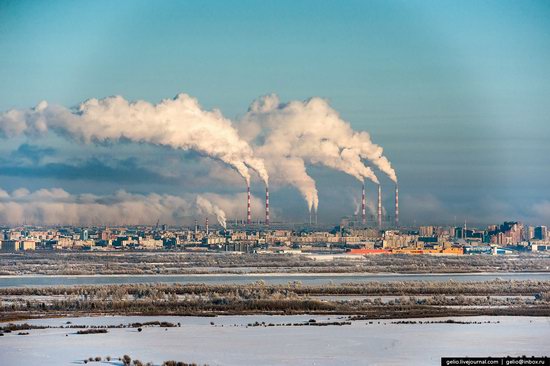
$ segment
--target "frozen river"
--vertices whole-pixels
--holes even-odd
[[[152,283],[184,283],[231,284],[244,284],[262,280],[270,284],[286,284],[293,281],[298,281],[310,285],[333,283],[386,281],[446,281],[450,280],[459,281],[480,281],[493,280],[499,278],[505,280],[550,280],[550,272],[544,273],[501,273],[427,274],[336,274],[332,273],[322,274],[232,274],[206,275],[101,275],[91,276],[87,275],[77,276],[50,276],[44,275],[30,276],[0,276],[0,287],[45,286],[72,285],[121,284]]]
[[[304,326],[246,327],[248,323],[258,322],[275,323],[302,322],[314,318],[318,321],[327,321],[330,317],[310,316],[229,316],[213,318],[189,317],[116,317],[48,319],[29,321],[29,323],[60,326],[70,321],[74,324],[120,324],[157,320],[183,324],[178,328],[144,328],[142,332],[130,328],[112,329],[107,334],[75,335],[76,330],[62,329],[29,330],[29,335],[7,334],[0,338],[0,365],[70,365],[81,364],[84,358],[109,355],[118,357],[127,354],[142,361],[150,361],[157,365],[168,359],[214,365],[439,365],[441,356],[538,356],[550,354],[550,318],[518,317],[482,317],[454,318],[460,320],[491,321],[487,324],[390,324],[391,320],[375,321],[372,325],[365,321],[354,321],[351,325],[318,327]],[[88,365],[119,364],[103,362]],[[336,317],[332,316],[329,321],[335,321]]]

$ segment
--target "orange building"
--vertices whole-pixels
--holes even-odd
[[[424,254],[435,255],[463,255],[463,248],[450,247],[452,248],[440,249],[417,249],[413,248],[391,249],[352,249],[347,252],[347,254],[356,255],[366,255],[389,254],[399,254],[420,255]]]

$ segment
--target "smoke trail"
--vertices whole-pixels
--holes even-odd
[[[378,184],[378,180],[372,169],[364,164],[362,159],[368,155],[376,166],[384,167],[385,158],[381,156],[376,157],[377,152],[381,155],[381,148],[371,143],[368,134],[355,132],[348,123],[342,120],[326,101],[320,98],[313,98],[304,102],[296,101],[281,103],[276,95],[267,95],[253,102],[240,124],[241,135],[253,144],[256,154],[263,158],[273,179],[295,186],[302,193],[308,204],[308,208],[317,208],[318,196],[314,181],[306,172],[305,163],[322,165],[348,174],[363,183],[367,179]]]
[[[353,203],[355,208],[354,211],[354,215],[357,216],[361,210],[361,202],[354,196],[351,198],[353,199]]]
[[[318,203],[318,193],[315,182],[307,173],[304,161],[297,158],[290,158],[280,157],[279,159],[265,160],[267,166],[270,172],[276,172],[276,182],[289,184],[297,188],[307,203],[308,210],[317,209]]]
[[[385,174],[395,183],[397,183],[397,178],[396,173],[387,157],[383,156],[383,148],[373,143],[372,142],[369,134],[363,131],[364,132],[355,132],[353,137],[351,141],[353,145],[357,146],[360,152],[361,158],[366,159],[372,162],[379,170]]]
[[[213,204],[207,199],[199,195],[196,199],[196,204],[199,209],[203,214],[207,215],[211,214],[216,216],[218,223],[226,230],[226,217],[225,213],[222,209],[217,206]]]
[[[305,101],[292,101],[288,103],[280,103],[277,95],[267,95],[253,102],[244,120],[244,125],[250,130],[248,138],[260,140],[263,154],[273,151],[300,158],[309,163],[323,165],[341,171],[354,177],[362,182],[366,179],[378,184],[378,180],[372,169],[364,165],[361,159],[368,159],[391,179],[396,181],[396,175],[387,158],[382,155],[383,150],[380,146],[373,144],[368,133],[354,131],[348,122],[342,120],[336,111],[323,99],[315,97]],[[249,128],[256,123],[259,127]],[[262,155],[266,160],[270,156]]]
[[[265,125],[265,119],[271,109],[277,106],[279,102],[276,97],[267,96],[253,102],[248,111],[238,126],[240,134],[248,141],[255,144],[255,154],[263,159],[270,174],[271,180],[277,184],[287,184],[296,187],[306,201],[308,209],[310,212],[315,208],[318,201],[318,195],[315,182],[307,173],[304,160],[290,153],[292,141],[289,140],[284,136],[279,137],[269,133]]]
[[[223,117],[220,110],[204,111],[197,100],[186,94],[179,94],[173,99],[166,99],[155,105],[145,101],[130,102],[119,96],[87,100],[75,109],[69,109],[58,106],[51,106],[46,102],[42,102],[34,108],[23,110],[11,110],[0,114],[0,134],[8,137],[24,134],[31,136],[40,135],[52,130],[61,135],[84,142],[97,142],[127,140],[135,142],[156,144],[184,150],[193,150],[226,163],[235,169],[249,184],[250,180],[249,168],[255,170],[264,182],[268,183],[268,175],[262,160],[256,157],[247,142],[240,138],[231,121]]]

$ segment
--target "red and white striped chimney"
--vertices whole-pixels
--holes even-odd
[[[269,203],[269,193],[268,186],[266,186],[266,196],[265,203],[266,201],[265,212],[265,221],[266,225],[268,225],[270,224],[270,220]]]
[[[363,182],[362,189],[362,202],[361,206],[362,212],[361,211],[362,217],[362,224],[364,225],[366,222],[366,201],[365,186]]]
[[[378,185],[378,223],[378,227],[381,228],[382,226],[382,198],[381,185]]]
[[[247,185],[247,224],[250,225],[251,223],[251,200],[250,185]]]
[[[399,227],[399,193],[398,186],[396,183],[395,190],[395,226],[398,227]]]

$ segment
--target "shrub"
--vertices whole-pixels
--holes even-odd
[[[90,334],[103,334],[108,332],[107,329],[85,329],[81,330],[80,330],[75,333],[81,335]]]

